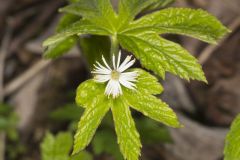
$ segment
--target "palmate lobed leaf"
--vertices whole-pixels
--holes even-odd
[[[169,3],[169,0],[123,0],[119,1],[118,10],[119,14],[117,17],[117,15],[113,9],[111,4],[109,0],[84,0],[80,1],[77,1],[74,3],[70,5],[60,9],[61,12],[64,12],[74,14],[79,16],[83,16],[84,18],[89,20],[98,26],[104,27],[106,29],[113,33],[117,31],[120,28],[126,25],[135,18],[135,16],[141,12],[144,8],[151,7],[148,9],[153,9],[159,6],[167,5],[165,4]]]
[[[49,59],[53,59],[65,54],[76,44],[77,40],[77,36],[75,35],[68,37],[64,37],[63,40],[60,41],[51,45],[50,45],[46,48],[45,49],[43,57]],[[82,18],[78,16],[73,14],[64,14],[60,19],[56,27],[56,32],[59,33],[66,29],[72,24],[76,22]],[[69,3],[74,3],[78,1],[79,0],[70,0]]]
[[[44,53],[44,58],[56,58],[64,54],[65,54],[79,41],[80,46],[82,51],[88,62],[90,69],[92,66],[94,62],[95,64],[95,61],[100,59],[103,54],[106,59],[110,54],[110,41],[109,37],[105,36],[97,36],[97,35],[89,37],[90,36],[81,37],[74,35],[68,37],[68,34],[65,38],[63,34],[64,39],[47,47]],[[80,20],[82,16],[69,13],[63,15],[60,19],[56,29],[57,33],[58,33],[62,32],[70,27],[74,23]],[[70,2],[72,3],[81,2],[78,0],[73,1],[75,2]],[[100,51],[102,55],[99,54]]]
[[[134,54],[140,61],[142,65],[148,69],[153,70],[157,74],[164,78],[165,76],[165,72],[167,71],[179,76],[187,80],[194,79],[200,80],[206,82],[206,79],[201,67],[198,63],[196,59],[183,48],[179,45],[173,42],[164,39],[160,37],[156,34],[150,33],[142,33],[144,34],[132,35],[119,35],[118,38],[121,45],[126,49],[134,53]]]
[[[69,153],[71,149],[72,145],[72,135],[69,133],[59,133],[55,138],[52,134],[48,133],[47,134],[44,139],[41,145],[41,151],[42,160],[69,160]]]
[[[61,32],[65,29],[66,29],[72,24],[76,22],[81,19],[81,17],[77,15],[71,14],[64,14],[59,20],[59,21],[56,27],[56,31],[57,33]]]
[[[119,27],[117,28],[125,27],[125,25],[126,25],[135,18],[135,16],[141,12],[142,10],[151,5],[158,0],[120,0],[119,2],[118,9],[119,15],[118,19],[119,23]]]
[[[163,92],[163,88],[161,84],[158,81],[158,79],[147,72],[141,69],[134,68],[136,69],[130,69],[130,71],[137,71],[139,75],[138,78],[138,80],[136,84],[137,90],[142,93],[151,95],[155,95],[159,94]]]
[[[137,160],[140,154],[140,150],[141,146],[140,139],[133,120],[131,115],[129,107],[132,107],[153,119],[173,127],[181,127],[176,115],[170,107],[160,100],[152,95],[159,94],[163,91],[162,87],[158,82],[156,78],[145,71],[141,69],[132,69],[133,71],[137,71],[139,75],[138,76],[136,84],[137,90],[130,90],[123,87],[123,95],[115,99],[113,99],[104,95],[105,88],[105,84],[95,82],[94,80],[88,80],[80,85],[77,90],[76,100],[77,104],[82,106],[86,109],[79,123],[78,129],[75,138],[74,149],[73,153],[76,153],[83,149],[88,145],[92,138],[100,122],[103,118],[107,111],[111,108],[115,125],[115,129],[118,137],[118,142],[120,146],[121,151],[125,159],[132,160]]]
[[[174,1],[175,0],[120,0],[118,6],[118,20],[120,23],[120,27],[118,28],[125,27],[124,25],[126,25],[130,22],[133,21],[136,16],[143,11],[149,11],[153,10],[157,8],[163,7]]]
[[[157,0],[156,2],[149,6],[145,9],[142,11],[150,11],[159,9],[164,8],[166,7],[176,1],[174,0]]]
[[[139,75],[139,76],[136,83],[136,90],[132,90],[125,88],[124,89],[123,99],[124,99],[129,106],[149,117],[166,125],[177,128],[181,126],[176,115],[172,109],[165,103],[161,101],[161,100],[151,94],[159,94],[163,91],[162,87],[156,80],[148,81],[148,84],[145,83],[144,79],[156,79],[147,72],[141,69],[133,69],[133,71],[137,71]]]
[[[206,12],[201,10],[185,9],[174,8],[158,11],[143,17],[138,20],[131,22],[134,16],[140,11],[154,2],[154,0],[150,1],[141,0],[127,1],[121,0],[119,6],[119,15],[118,20],[120,21],[117,27],[121,27],[121,23],[129,22],[129,25],[124,25],[123,29],[117,33],[117,37],[123,47],[134,54],[146,68],[152,70],[157,74],[164,78],[166,71],[170,72],[183,78],[188,80],[193,79],[200,80],[206,82],[206,79],[202,70],[196,59],[180,46],[172,42],[166,40],[158,36],[158,33],[176,33],[191,36],[211,43],[215,43],[218,40],[228,31],[217,19]],[[109,35],[113,35],[111,27],[107,29],[89,20],[85,19],[86,20],[81,20],[73,24],[63,31],[45,41],[44,46],[53,45],[48,49],[51,51],[55,49],[54,44],[58,46],[64,42],[70,37],[77,34],[86,34]],[[93,11],[95,7],[99,8],[93,13],[106,18],[105,12],[113,12],[111,8],[110,11],[103,11],[103,7],[91,6],[92,2],[97,5],[96,1],[92,0],[88,5],[89,5],[87,10]],[[78,12],[78,8],[68,13],[74,14],[76,12],[83,16],[88,12],[86,11]],[[69,45],[63,49],[59,47],[61,53],[64,49],[68,50]],[[56,50],[57,54],[48,54],[52,57],[60,54]],[[113,30],[118,30],[115,24],[111,24],[116,28]],[[104,2],[99,2],[100,4],[104,4]]]
[[[164,9],[145,16],[133,22],[126,26],[124,30],[118,32],[126,34],[132,34],[142,32],[152,32],[160,34],[171,33],[185,35],[193,37],[209,43],[215,43],[225,35],[229,30],[224,26],[213,16],[207,12],[200,9],[178,8],[167,8],[169,9]]]
[[[85,19],[89,20],[90,21],[94,24],[99,27],[101,27],[109,31],[110,33],[115,32],[117,16],[111,4],[110,0],[82,0],[77,2],[60,9],[61,12],[69,13],[81,16]]]
[[[224,156],[224,160],[239,160],[240,158],[240,115],[238,115],[232,124],[231,127],[230,131],[227,136],[225,141]]]
[[[62,31],[54,36],[51,37],[44,41],[43,46],[48,47],[46,46],[52,45],[61,41],[67,38],[68,37],[75,35],[82,34],[87,34],[104,35],[109,35],[109,32],[103,28],[99,27],[95,25],[91,22],[87,20],[83,20],[83,19],[72,24]]]
[[[210,43],[214,43],[221,38],[228,30],[214,17],[202,10],[184,9],[173,8],[155,12],[134,21],[135,16],[145,9],[149,9],[158,7],[162,5],[158,0],[120,0],[118,12],[118,16],[114,11],[109,0],[74,0],[75,3],[61,9],[61,11],[74,16],[83,17],[75,22],[74,18],[70,25],[63,23],[63,27],[58,34],[50,38],[44,42],[44,46],[48,46],[48,54],[49,58],[55,57],[70,49],[73,43],[70,43],[66,46],[61,48],[62,44],[65,44],[70,38],[84,34],[102,35],[106,36],[117,37],[123,47],[134,54],[140,60],[144,67],[153,71],[164,78],[166,70],[187,80],[194,79],[206,81],[204,74],[196,59],[179,45],[161,38],[158,34],[173,33],[191,36]],[[181,127],[176,115],[169,106],[154,96],[153,95],[162,93],[162,87],[153,76],[142,70],[138,70],[139,74],[136,91],[124,89],[123,96],[116,99],[107,98],[104,94],[105,84],[100,84],[90,80],[85,82],[78,87],[76,99],[77,104],[84,107],[85,111],[79,123],[77,132],[75,136],[74,150],[74,154],[85,148],[90,142],[103,117],[110,108],[112,110],[117,132],[119,145],[125,158],[129,160],[137,160],[140,154],[141,143],[132,118],[130,113],[129,106],[139,111],[153,119],[173,127]],[[163,1],[167,3],[169,0],[161,0]]]
[[[72,35],[74,36],[65,37],[60,41],[51,45],[46,48],[45,49],[43,57],[49,59],[53,59],[58,57],[62,55],[67,53],[74,45],[75,47],[78,38],[76,35]],[[80,17],[72,14],[64,14],[60,19],[56,28],[56,32],[59,33],[63,31],[64,29],[68,28],[69,25],[74,23],[80,19]]]
[[[77,87],[77,92],[75,100],[77,104],[78,105],[84,108],[89,107],[87,106],[94,104],[92,103],[96,103],[95,99],[99,99],[99,97],[102,97],[105,88],[104,84],[97,83],[92,79],[90,80],[88,80],[80,84],[78,88]]]
[[[175,128],[179,128],[181,126],[176,115],[172,109],[165,103],[163,102],[159,99],[154,96],[143,94],[141,92],[137,92],[131,93],[125,92],[125,93],[124,97],[130,106],[136,110],[143,113],[144,115],[149,117],[157,121],[164,123],[164,124]],[[134,94],[135,96],[132,95]]]
[[[53,44],[46,48],[46,52],[45,50],[43,57],[48,59],[49,58],[53,59],[58,57],[64,54],[68,51],[76,44],[77,40],[77,36],[75,35],[71,36],[70,36],[58,42]]]
[[[93,102],[87,106],[78,124],[78,128],[76,133],[74,137],[75,141],[74,140],[74,145],[73,154],[75,154],[82,150],[89,144],[102,120],[105,115],[110,108],[111,106],[111,100],[108,99],[104,94],[104,92],[102,92],[101,96],[96,97],[92,99]]]
[[[41,154],[42,160],[93,160],[93,158],[91,154],[86,151],[83,151],[71,157],[70,156],[69,154],[72,147],[72,142],[73,144],[72,138],[72,134],[69,132],[61,132],[54,136],[51,133],[47,133],[42,143],[41,144]]]
[[[113,101],[113,107],[111,108],[112,112],[116,131],[118,139],[118,143],[120,147],[120,149],[125,159],[130,160],[138,160],[138,158],[140,155],[141,144],[140,139],[139,133],[137,132],[133,118],[132,118],[130,110],[128,104],[124,99],[118,98]]]
[[[71,36],[76,35],[89,34],[109,36],[117,36],[122,46],[126,49],[134,53],[138,59],[142,62],[143,66],[154,71],[157,74],[164,78],[166,70],[187,80],[194,79],[207,82],[200,65],[197,62],[195,58],[191,56],[188,52],[176,44],[158,37],[158,34],[171,33],[186,35],[211,43],[215,43],[228,32],[227,28],[222,25],[215,17],[202,10],[175,8],[165,9],[146,15],[139,19],[134,21],[134,17],[144,9],[163,5],[169,3],[169,0],[123,0],[119,1],[118,16],[114,11],[109,0],[82,0],[61,9],[61,11],[83,17],[83,19],[74,23],[56,35],[48,39],[44,42],[44,46],[48,46],[51,45],[48,50],[53,54],[47,54],[49,58],[58,56],[65,50],[69,50],[71,44],[61,48],[60,45],[66,42]],[[155,43],[158,47],[152,47]],[[53,53],[55,49],[57,53]],[[140,43],[144,45],[139,46]]]

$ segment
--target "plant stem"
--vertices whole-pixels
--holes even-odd
[[[111,39],[111,48],[110,53],[111,51],[110,56],[111,58],[113,55],[117,55],[119,51],[119,44],[117,38],[117,36],[112,36]]]

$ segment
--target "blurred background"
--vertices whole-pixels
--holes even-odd
[[[72,136],[76,128],[76,123],[79,119],[83,110],[75,105],[74,101],[75,95],[75,90],[79,84],[90,77],[89,70],[83,55],[82,51],[91,49],[87,37],[81,42],[83,47],[74,47],[69,54],[52,61],[42,59],[43,49],[41,45],[44,39],[53,34],[58,21],[61,15],[57,12],[58,8],[67,4],[66,0],[0,0],[0,129],[0,160],[44,160],[40,157],[46,152],[47,143],[54,142],[54,136],[63,131]],[[186,82],[172,75],[167,75],[166,80],[162,81],[165,91],[160,97],[172,107],[177,113],[185,127],[180,129],[173,129],[165,127],[158,123],[147,118],[136,112],[133,113],[143,144],[141,160],[221,160],[223,156],[224,139],[232,121],[240,111],[240,0],[177,0],[171,5],[179,7],[201,8],[208,11],[219,18],[232,32],[228,35],[217,45],[210,45],[188,37],[169,35],[167,38],[179,43],[200,60],[209,83],[205,84],[197,81]],[[122,160],[118,147],[111,116],[110,113],[104,120],[90,146],[79,156],[78,160]],[[59,138],[61,146],[67,146],[67,140]],[[95,37],[100,47],[105,46]],[[118,0],[113,0],[114,7]],[[48,133],[48,139],[43,137]],[[67,151],[72,149],[70,145]]]

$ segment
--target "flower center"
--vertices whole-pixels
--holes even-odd
[[[111,78],[114,80],[118,80],[120,76],[120,73],[118,71],[114,70],[111,72]]]

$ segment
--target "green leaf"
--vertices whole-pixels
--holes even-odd
[[[80,16],[81,16],[85,19],[87,19],[97,26],[101,27],[107,30],[111,33],[114,33],[115,31],[115,24],[117,16],[114,11],[111,4],[110,0],[83,0],[76,3],[74,3],[70,5],[60,9],[61,12],[64,12],[74,14]]]
[[[143,66],[153,71],[157,74],[164,78],[165,76],[165,72],[167,71],[179,76],[187,80],[192,79],[200,80],[206,82],[206,79],[203,72],[201,67],[198,63],[196,59],[191,55],[183,48],[179,45],[170,41],[164,39],[155,34],[147,33],[142,34],[134,35],[119,35],[118,38],[122,46],[129,51],[133,52],[133,53],[140,61]]]
[[[240,115],[238,115],[232,124],[231,127],[230,131],[227,136],[225,141],[224,156],[224,160],[239,160],[240,158]]]
[[[42,160],[69,160],[69,153],[71,149],[72,143],[72,137],[70,133],[59,133],[55,138],[52,134],[48,133],[47,134],[44,139],[41,145],[41,152]]]
[[[19,123],[19,118],[15,112],[10,112],[12,113],[8,113],[10,114],[6,116],[2,115],[0,115],[0,132],[2,131],[6,132],[9,139],[13,141],[17,140],[18,136],[17,127],[18,121]]]
[[[105,35],[109,35],[109,32],[104,29],[93,24],[90,21],[86,20],[79,20],[68,27],[59,33],[54,36],[51,37],[44,41],[43,46],[48,46],[54,44],[63,40],[67,38],[68,37],[75,35],[88,34]]]
[[[81,19],[79,18],[81,17],[71,14],[64,14],[60,19],[57,26],[56,31],[59,32],[60,32],[68,27],[72,24]]]
[[[75,142],[74,149],[73,153],[77,153],[86,147],[90,142],[96,130],[106,113],[111,108],[115,125],[115,129],[117,134],[120,149],[125,159],[132,160],[137,160],[140,154],[141,143],[140,142],[139,135],[136,129],[133,119],[132,119],[129,107],[130,106],[148,116],[153,119],[173,127],[180,127],[178,120],[175,113],[165,103],[158,99],[152,95],[161,93],[163,89],[156,78],[145,71],[140,69],[132,69],[138,72],[138,76],[136,84],[136,90],[131,90],[123,87],[123,95],[115,99],[108,97],[104,94],[106,85],[102,83],[98,83],[93,80],[88,80],[82,83],[77,89],[76,102],[85,108],[85,111],[80,121],[78,126],[78,130],[75,136]],[[104,150],[98,148],[94,150],[98,153]],[[96,143],[107,143],[98,140]],[[107,152],[111,152],[108,149]],[[110,138],[108,135],[108,139]]]
[[[12,111],[12,107],[6,104],[0,103],[0,116],[5,116],[9,115]]]
[[[14,112],[12,107],[6,104],[1,104],[0,102],[0,132],[5,132],[7,135],[8,139],[10,139],[12,141],[16,141],[18,139],[17,124],[19,122],[19,118],[15,112]]]
[[[74,147],[73,154],[75,154],[84,149],[90,142],[97,128],[105,115],[110,108],[111,106],[111,100],[108,99],[104,94],[104,90],[102,90],[102,93],[98,94],[95,93],[91,100],[87,102],[86,100],[84,104],[87,105],[78,125],[77,133],[75,134],[74,141]],[[91,81],[88,81],[83,84],[87,87],[92,85]],[[81,92],[81,84],[77,91],[77,92]],[[90,94],[89,93],[88,91],[84,89],[83,92],[85,91],[86,92],[87,91],[86,95]]]
[[[118,7],[119,13],[119,17],[118,21],[121,23],[120,26],[124,26],[125,25],[129,22],[133,20],[137,14],[138,14],[145,8],[151,5],[158,0],[120,0],[119,3],[119,9]]]
[[[113,155],[116,160],[123,160],[123,158],[119,150],[119,149],[118,145],[116,141],[116,137],[112,130],[107,129],[103,129],[105,130],[102,130],[97,133],[96,134],[92,142],[92,145],[94,153],[98,155],[103,153],[107,153],[111,155]]]
[[[161,142],[168,143],[172,142],[172,140],[169,132],[167,128],[168,127],[163,126],[159,126],[159,125],[157,122],[150,119],[143,117],[145,118],[136,119],[136,125],[139,131],[141,138],[143,142],[143,144],[150,144],[148,145],[159,143]]]
[[[96,18],[96,16],[99,17],[104,18],[116,16],[111,4],[110,0],[80,0],[77,2],[75,2],[71,4],[60,9],[61,12],[65,12],[76,15],[81,16],[86,19]]]
[[[110,49],[111,43],[109,37],[105,36],[98,36],[94,35],[94,36],[85,37],[81,37],[80,39],[80,43],[81,49],[87,60],[89,64],[89,66],[92,70],[93,64],[97,61],[99,61],[103,55],[105,59],[108,60],[110,59]]]
[[[133,120],[127,103],[123,100],[119,98],[113,101],[113,107],[111,107],[113,115],[113,117],[115,125],[115,129],[117,134],[118,140],[118,142],[120,146],[121,151],[125,159],[130,160],[138,160],[138,158],[140,155],[141,144],[138,132],[137,131]]]
[[[65,38],[58,42],[47,47],[45,51],[44,52],[44,58],[56,58],[64,54],[65,54],[76,44],[78,37],[74,35],[75,36],[72,36]],[[57,32],[60,32],[67,28],[72,24],[81,19],[80,18],[80,17],[75,15],[69,14],[64,14],[60,19],[56,29]]]
[[[9,125],[8,120],[7,118],[0,116],[0,131],[5,130],[7,129]]]
[[[164,124],[172,127],[177,128],[181,127],[181,126],[176,115],[172,109],[165,103],[163,102],[159,99],[154,96],[145,94],[143,94],[140,92],[134,92],[134,93],[129,91],[129,92],[126,91],[124,95],[124,96],[126,100],[132,108],[133,108],[144,114],[144,115],[149,117]]]
[[[136,68],[134,69],[130,69],[130,71],[136,71],[138,72],[138,76],[136,86],[137,90],[142,93],[155,95],[158,94],[162,93],[163,89],[162,85],[158,82],[158,79],[147,72],[141,69]]]
[[[136,84],[137,88],[136,90],[132,90],[124,88],[124,92],[123,96],[128,105],[142,113],[146,116],[147,116],[155,120],[165,124],[172,127],[181,127],[181,126],[176,115],[172,109],[165,103],[156,97],[150,94],[150,92],[141,92],[142,88],[146,87],[144,83],[141,82],[141,77],[145,77],[147,73],[150,78],[151,75],[146,72],[145,73],[144,72],[139,69],[134,69],[139,73],[139,77]],[[149,89],[150,91],[151,89],[150,87],[157,83],[155,80],[155,82],[153,81],[151,85],[149,81]],[[143,86],[140,85],[144,84]],[[143,73],[145,74],[141,74],[141,73]]]
[[[120,24],[119,25],[120,27],[118,28],[124,27],[136,17],[141,11],[146,11],[153,10],[157,8],[164,7],[174,1],[172,0],[120,0],[119,3],[119,9],[118,7],[119,13],[119,18],[118,20]]]
[[[221,24],[215,17],[211,15],[207,12],[199,9],[198,10],[182,8],[169,8],[171,9],[166,9],[159,11],[153,13],[145,16],[136,21],[132,22],[129,26],[126,26],[126,29],[121,33],[128,34],[139,32],[152,32],[161,34],[166,33],[171,33],[185,35],[193,37],[209,43],[215,43],[225,35],[229,30]]]
[[[44,53],[44,58],[50,59],[49,58],[53,59],[51,58],[56,58],[62,55],[67,53],[73,46],[75,46],[76,43],[78,38],[77,36],[69,36],[71,37],[67,37],[67,38],[60,41],[49,46]]]
[[[145,9],[143,10],[146,11],[150,11],[160,9],[165,7],[173,3],[175,0],[158,0],[158,1],[154,3]]]
[[[100,83],[96,83],[93,79],[89,80],[88,80],[80,84],[78,88],[77,89],[75,101],[76,101],[77,105],[85,108],[91,105],[95,105],[93,104],[98,102],[96,101],[99,97],[101,98],[103,96],[105,88],[105,85]]]
[[[86,151],[82,151],[76,155],[73,156],[69,159],[72,160],[93,160],[93,156],[88,152]]]

